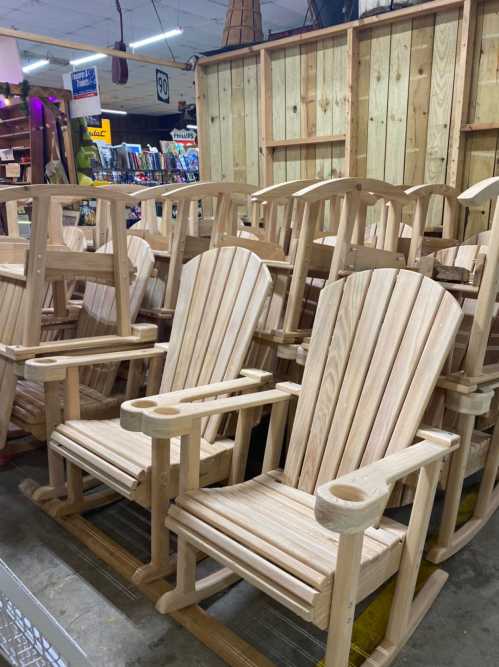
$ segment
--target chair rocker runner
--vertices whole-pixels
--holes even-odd
[[[271,278],[265,265],[247,249],[223,248],[209,251],[193,259],[184,267],[170,343],[135,352],[35,360],[26,363],[26,377],[36,381],[46,381],[46,389],[65,381],[65,414],[62,423],[53,422],[53,431],[49,439],[49,470],[58,471],[64,458],[67,463],[67,502],[47,503],[47,510],[57,516],[79,513],[94,506],[99,499],[83,494],[81,475],[83,469],[119,494],[151,510],[151,562],[136,571],[135,583],[149,582],[162,577],[172,569],[169,557],[169,540],[163,525],[169,500],[177,495],[179,483],[180,442],[174,439],[168,449],[157,445],[156,440],[121,428],[118,420],[81,420],[78,396],[78,369],[84,370],[86,366],[140,358],[153,360],[156,366],[150,367],[147,398],[135,402],[135,409],[140,416],[142,407],[162,400],[174,403],[182,401],[252,390],[270,381],[271,375],[266,372],[241,370],[260,312],[271,286]],[[238,448],[232,440],[218,437],[221,417],[216,416],[203,422],[201,477],[203,485],[227,480],[240,481],[244,473],[252,423],[248,422],[239,429]],[[42,492],[45,497],[55,496],[54,491],[65,491],[61,478],[52,474],[48,488]],[[167,356],[160,387],[160,371],[166,348]],[[161,472],[168,461],[171,473],[168,479]],[[106,502],[117,497],[106,493]]]
[[[442,459],[459,444],[457,436],[437,430],[418,431],[421,418],[463,316],[457,301],[438,284],[414,272],[392,269],[359,272],[323,288],[301,387],[286,382],[273,389],[217,401],[174,405],[168,398],[158,400],[159,406],[142,408],[141,430],[152,438],[159,452],[169,450],[171,440],[180,437],[180,489],[175,504],[170,507],[165,525],[178,535],[177,588],[158,599],[157,610],[168,613],[196,603],[241,577],[321,629],[329,630],[325,667],[348,667],[354,606],[396,573],[396,589],[386,636],[364,664],[379,667],[390,664],[426,612],[448,577],[438,570],[414,598],[417,575]],[[273,404],[262,474],[249,481],[223,488],[199,489],[202,420],[233,410],[239,411],[239,434],[250,410],[265,404]],[[408,527],[382,516],[394,482],[420,470],[416,497]],[[283,471],[278,469],[289,401],[298,395],[296,415]],[[222,570],[196,582],[196,550],[201,550],[224,566]],[[130,415],[137,430],[137,411],[132,402],[122,405],[122,422],[127,428]],[[424,440],[412,445],[415,436]],[[167,465],[161,473],[168,477]]]

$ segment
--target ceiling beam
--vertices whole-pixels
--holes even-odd
[[[0,36],[11,37],[17,39],[23,40],[79,51],[95,53],[103,53],[110,56],[135,61],[147,64],[158,65],[165,67],[175,68],[186,71],[192,69],[190,63],[184,63],[171,60],[158,59],[129,52],[120,50],[67,40],[59,39],[33,33],[26,32],[8,28],[0,27]]]

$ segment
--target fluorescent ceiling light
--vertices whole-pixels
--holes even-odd
[[[45,66],[49,64],[50,61],[47,59],[42,59],[31,63],[23,67],[22,66],[22,71],[26,73],[28,73],[35,70]]]
[[[101,108],[101,112],[110,114],[123,115],[127,115],[128,112],[124,110],[110,109]]]
[[[102,53],[96,53],[91,55],[80,58],[73,60],[70,61],[70,64],[74,66],[107,58],[107,55]]]
[[[183,30],[180,28],[176,28],[169,31],[134,42],[130,43],[130,47],[134,49],[157,42],[173,37],[177,36],[183,33]]]
[[[197,125],[193,125],[189,124],[185,127],[188,129],[195,130],[197,130]]]

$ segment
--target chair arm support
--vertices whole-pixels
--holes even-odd
[[[201,403],[186,403],[170,400],[175,394],[165,394],[164,398],[169,397],[162,404],[148,407],[144,405],[144,409],[140,417],[141,421],[141,432],[154,438],[165,439],[189,434],[194,421],[210,416],[248,409],[289,400],[290,394],[281,390],[272,389],[254,393],[205,401]],[[124,404],[121,413],[121,425],[128,430],[138,430],[136,421],[130,425],[129,416],[124,416]],[[236,383],[237,379],[231,382]],[[227,393],[226,388],[223,393]]]
[[[24,360],[43,355],[77,353],[82,351],[115,348],[126,348],[149,343],[153,344],[157,338],[157,328],[155,324],[132,324],[132,335],[128,336],[110,335],[54,341],[43,342],[34,346],[12,345],[0,345],[0,357],[15,362]]]
[[[141,359],[150,359],[163,356],[167,353],[161,346],[135,350],[130,350],[100,354],[94,354],[71,356],[64,356],[44,357],[28,360],[22,364],[20,374],[27,380],[38,382],[61,381],[65,380],[67,369],[72,368],[77,368],[99,364],[108,364]]]
[[[318,522],[327,528],[338,533],[352,534],[364,531],[367,527],[374,526],[380,520],[390,496],[392,484],[422,468],[443,458],[459,446],[459,436],[454,436],[447,445],[433,441],[425,440],[387,457],[320,486],[316,492],[315,515]]]

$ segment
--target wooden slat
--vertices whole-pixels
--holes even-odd
[[[272,132],[271,143],[286,141],[286,108],[285,103],[286,89],[285,85],[286,79],[286,54],[285,50],[273,51],[271,58],[271,72],[272,86],[271,90],[272,114]],[[287,181],[286,166],[286,150],[282,149],[273,151],[272,163],[273,167],[273,183],[281,183]]]
[[[299,47],[288,47],[286,51],[285,91],[286,127],[286,139],[295,139],[301,137],[301,121],[300,117],[301,103],[301,93],[300,89],[301,73],[301,60]],[[287,163],[286,180],[292,180],[301,178],[301,164],[300,166],[301,153],[300,148],[286,148],[286,155]]]
[[[430,107],[428,121],[427,150],[425,168],[425,183],[441,183],[446,181],[447,167],[447,155],[450,131],[452,103],[457,48],[458,26],[458,10],[438,13],[435,24]],[[442,225],[443,201],[439,198],[433,198],[430,204],[428,215],[428,225]]]
[[[392,29],[388,98],[385,170],[384,179],[393,184],[404,184],[404,151],[400,149],[406,142],[408,103],[408,94],[411,48],[411,22],[395,24]]]

